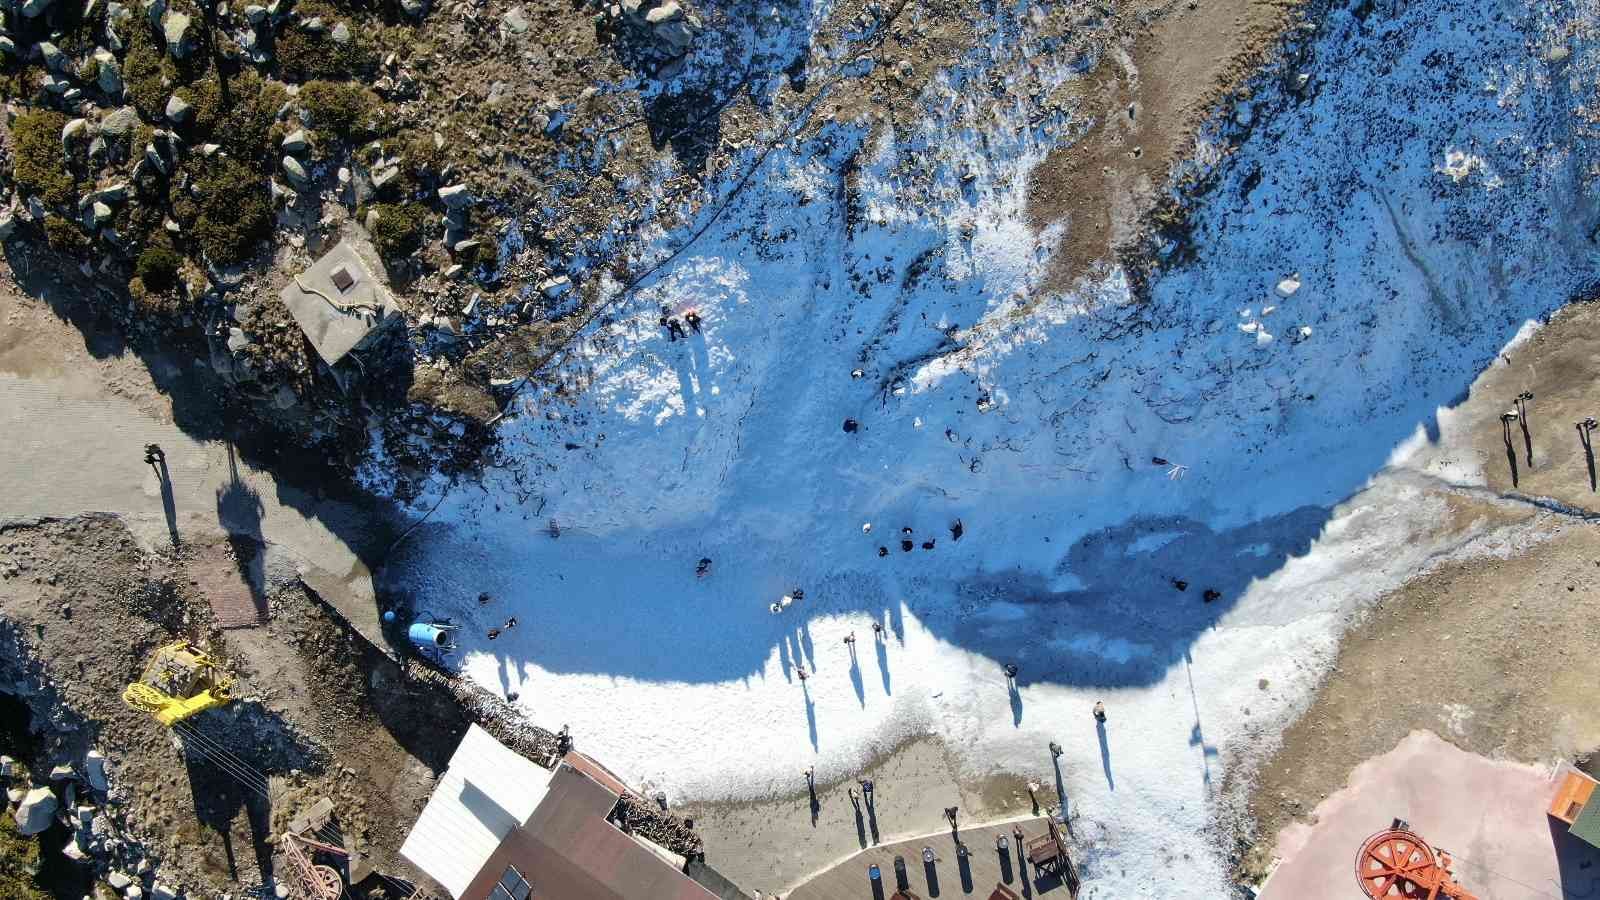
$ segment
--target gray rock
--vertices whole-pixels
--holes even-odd
[[[153,143],[147,144],[144,156],[146,161],[160,173],[164,175],[168,173],[168,167],[166,162],[162,157],[155,145]]]
[[[321,16],[316,16],[304,22],[301,27],[306,31],[314,34],[318,34],[325,30],[325,24]]]
[[[458,210],[463,209],[471,205],[472,199],[468,193],[467,185],[457,184],[438,189],[437,194],[439,200],[452,210]]]
[[[90,222],[90,227],[97,228],[111,218],[112,214],[112,210],[110,206],[101,201],[95,201],[92,205],[89,218]]]
[[[43,85],[48,92],[59,95],[64,95],[72,86],[69,80],[52,74],[47,74],[43,80]]]
[[[402,11],[407,15],[419,19],[424,17],[429,9],[426,0],[401,0],[401,4]]]
[[[501,23],[513,34],[523,34],[529,29],[530,23],[522,7],[514,5],[501,16]]]
[[[49,777],[51,781],[66,781],[75,780],[77,776],[76,772],[70,764],[61,764],[52,768]]]
[[[351,33],[347,24],[342,21],[335,24],[330,34],[330,38],[335,42],[341,44],[347,44],[351,39]]]
[[[297,129],[284,138],[281,144],[281,149],[290,154],[298,154],[304,152],[309,146],[308,137],[304,129]]]
[[[272,179],[269,184],[271,198],[274,205],[279,205],[292,202],[295,198],[295,193],[291,190],[283,185],[275,179]]]
[[[22,15],[27,18],[33,18],[38,16],[48,9],[53,0],[26,0],[21,9]]]
[[[653,33],[657,39],[672,49],[678,51],[685,51],[693,42],[694,32],[685,21],[679,19],[660,23],[653,28]]]
[[[168,12],[162,19],[162,29],[165,36],[168,51],[176,58],[186,58],[192,49],[188,33],[191,22],[191,17],[181,12]]]
[[[370,180],[373,191],[378,192],[397,179],[401,173],[399,167],[390,167],[375,171],[372,175]]]
[[[16,224],[16,217],[10,209],[0,210],[0,241],[6,240],[15,232]]]
[[[482,244],[478,239],[466,239],[455,243],[452,248],[454,252],[460,254],[476,250]]]
[[[236,353],[241,352],[253,344],[251,340],[239,327],[233,327],[229,329],[229,334],[227,340],[227,346],[230,351]]]
[[[309,177],[303,165],[291,155],[282,157],[281,165],[284,172],[291,182],[298,186],[305,186],[309,181]]]
[[[115,890],[122,891],[134,883],[134,879],[126,873],[116,870],[112,870],[106,877],[107,884]]]
[[[561,297],[571,289],[571,282],[569,277],[565,275],[560,275],[541,281],[536,287],[545,297],[553,299]]]
[[[621,6],[623,13],[631,17],[637,18],[640,13],[643,6],[643,0],[621,0]]]
[[[16,773],[16,765],[15,761],[12,757],[5,755],[0,755],[0,777],[10,778]],[[5,212],[9,212],[8,208]]]
[[[10,37],[0,36],[0,53],[9,58],[14,58],[18,55],[16,46],[14,42]]]
[[[187,121],[193,113],[192,105],[174,93],[169,99],[165,108],[166,118],[173,123],[180,124]]]
[[[91,140],[88,147],[88,156],[91,161],[103,162],[107,156],[108,146],[104,137],[100,135],[96,135]]]
[[[244,13],[248,21],[252,24],[259,24],[266,20],[268,14],[266,8],[257,4],[251,4],[244,7]]]
[[[69,121],[62,129],[61,140],[64,148],[70,146],[70,144],[86,135],[88,130],[88,121],[83,118],[76,118]]]
[[[27,792],[14,812],[15,819],[19,833],[25,836],[38,834],[48,829],[52,822],[59,803],[50,789],[40,787]]]
[[[130,106],[124,106],[108,114],[100,123],[100,129],[103,134],[119,137],[130,135],[140,123],[139,115],[136,109]]]
[[[97,74],[97,85],[105,93],[114,97],[120,97],[124,89],[124,83],[120,64],[110,51],[101,50],[96,52],[95,57],[98,69]]]
[[[91,196],[95,198],[114,205],[122,203],[128,197],[129,189],[126,182],[117,182],[95,192]],[[90,757],[98,756],[103,764],[104,759],[103,755],[98,755],[98,751],[91,751]]]
[[[41,57],[46,67],[57,72],[66,72],[70,65],[70,59],[54,44],[45,40],[37,45]]]
[[[675,20],[683,16],[681,7],[673,0],[668,1],[648,11],[645,16],[645,20],[648,24],[654,25]]]
[[[109,789],[109,782],[106,770],[107,760],[104,754],[97,750],[92,749],[85,755],[85,770],[88,782],[91,788],[97,791],[105,791]],[[106,192],[102,190],[101,197],[105,196]]]
[[[222,149],[220,144],[212,143],[205,143],[200,146],[200,151],[203,156],[207,157],[211,157],[217,154]]]
[[[135,884],[126,889],[124,896],[125,900],[142,900],[144,894],[141,886]]]

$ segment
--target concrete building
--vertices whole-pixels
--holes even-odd
[[[386,285],[376,272],[382,270],[367,262],[350,239],[339,242],[306,270],[293,276],[278,294],[318,354],[332,368],[352,351],[363,349],[392,317],[399,317],[400,311]]]
[[[1550,816],[1566,824],[1570,834],[1595,847],[1600,847],[1600,797],[1596,797],[1597,780],[1567,763],[1555,775],[1557,790],[1551,801],[1548,811]]]
[[[401,855],[445,889],[454,900],[715,900],[715,895],[683,873],[684,859],[618,828],[607,818],[628,787],[605,769],[581,754],[571,753],[551,772],[516,754],[474,724],[458,747],[438,785],[400,850]]]

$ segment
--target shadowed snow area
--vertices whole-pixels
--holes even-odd
[[[777,150],[714,226],[592,328],[562,374],[584,390],[573,400],[530,389],[503,424],[503,466],[451,492],[386,573],[424,612],[464,621],[462,670],[493,689],[515,692],[541,723],[570,723],[581,745],[627,775],[680,797],[733,798],[795,791],[804,766],[836,779],[910,734],[939,734],[976,770],[1048,771],[1047,740],[1063,743],[1067,792],[1086,820],[1096,886],[1147,896],[1142,860],[1183,858],[1184,896],[1221,897],[1227,865],[1206,835],[1208,804],[1231,752],[1275,728],[1316,680],[1349,609],[1456,547],[1425,535],[1443,502],[1397,480],[1361,492],[1419,426],[1425,430],[1529,319],[1550,313],[1593,281],[1595,221],[1579,114],[1595,83],[1593,37],[1568,27],[1584,3],[1450,0],[1428,4],[1368,3],[1331,14],[1307,59],[1257,93],[1250,115],[1228,115],[1196,146],[1195,165],[1216,180],[1145,300],[1135,300],[1120,270],[1107,270],[1060,297],[1033,291],[1058,233],[1032,233],[1022,207],[1028,171],[1049,146],[1025,117],[953,82],[928,89],[926,121],[864,147],[859,133],[833,125],[817,140]],[[673,342],[657,322],[663,305],[701,315],[704,331]],[[1111,712],[1103,742],[1088,712],[1099,698]],[[796,586],[806,596],[777,616],[768,605]],[[1009,696],[1000,664],[1020,665],[1020,695]],[[491,643],[484,633],[511,614],[520,622]],[[658,240],[663,256],[700,225]],[[1310,73],[1306,96],[1279,87]],[[885,622],[889,640],[875,646],[870,621]],[[994,45],[974,54],[973,66],[994,64]]]

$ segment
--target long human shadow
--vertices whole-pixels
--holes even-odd
[[[858,700],[858,706],[865,707],[863,678],[853,642],[849,650],[850,662],[849,675],[853,689]]]
[[[868,845],[867,830],[860,799],[852,792],[850,796],[852,804],[859,846],[864,850]]]
[[[810,695],[804,679],[802,679],[801,684],[804,700],[809,733],[809,738],[814,751],[819,748],[819,739],[815,708],[815,704]]]
[[[880,833],[875,811],[876,801],[875,796],[870,799],[864,797],[863,801],[867,812],[867,822],[872,844],[876,845],[881,842]]]
[[[1510,420],[1502,416],[1503,438],[1512,486],[1517,487],[1519,483],[1519,471],[1517,459],[1511,433]]]
[[[1096,726],[1103,770],[1109,789],[1115,791],[1114,777],[1112,771],[1106,723],[1102,721],[1097,721]]]
[[[880,673],[883,690],[886,696],[892,696],[891,677],[888,661],[886,640],[882,639],[874,640],[877,663]]]
[[[924,862],[924,877],[930,897],[936,898],[940,896],[940,887],[937,867],[934,861],[925,859]]]
[[[1020,690],[1014,679],[1008,679],[1007,683],[1010,706],[1012,713],[1014,727],[1020,728],[1023,714],[1023,705]]]
[[[1576,427],[1582,447],[1584,452],[1591,492],[1595,492],[1597,488],[1596,475],[1596,466],[1590,431],[1583,423],[1577,423]]]
[[[182,544],[177,524],[174,489],[164,452],[157,450],[154,467],[160,490],[164,515],[172,546],[177,547]]]

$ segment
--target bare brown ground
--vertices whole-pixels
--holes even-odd
[[[1501,529],[1501,552],[1452,563],[1413,580],[1385,597],[1343,639],[1336,663],[1307,711],[1285,732],[1283,746],[1259,768],[1248,806],[1259,836],[1244,858],[1245,873],[1259,874],[1274,856],[1277,834],[1288,822],[1305,819],[1318,802],[1344,785],[1357,764],[1391,750],[1399,739],[1413,730],[1428,729],[1470,752],[1531,763],[1581,756],[1600,746],[1600,714],[1590,699],[1600,672],[1600,624],[1591,604],[1600,588],[1600,529],[1580,507],[1595,505],[1575,422],[1592,413],[1600,395],[1592,388],[1600,356],[1600,309],[1588,303],[1571,306],[1530,339],[1497,360],[1479,379],[1430,457],[1435,461],[1475,461],[1483,470],[1488,488],[1457,489],[1441,482],[1436,489],[1453,494],[1453,518],[1485,517]],[[1514,422],[1508,451],[1499,417],[1521,390],[1533,391],[1527,440]],[[1514,489],[1508,452],[1516,461],[1518,484]]]
[[[1196,130],[1267,56],[1302,5],[1302,0],[1137,0],[1123,5],[1117,18],[1128,24],[1120,42],[1103,54],[1078,96],[1092,125],[1081,139],[1054,151],[1033,171],[1028,212],[1035,229],[1064,221],[1067,235],[1054,257],[1046,288],[1063,289],[1104,262],[1140,233],[1140,225],[1172,169],[1190,153]]]

